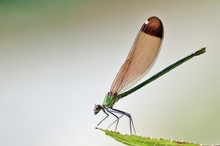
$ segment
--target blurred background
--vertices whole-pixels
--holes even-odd
[[[102,0],[62,0],[0,0],[0,7],[0,120],[0,146],[61,146],[88,145],[103,146],[122,145],[95,128],[97,124],[105,115],[100,112],[97,116],[93,115],[94,104],[101,104],[112,83],[117,72],[124,61],[139,30],[144,21],[151,16],[158,16],[164,24],[165,32],[163,44],[158,58],[153,68],[143,80],[149,77],[179,59],[203,47],[207,47],[207,53],[193,59],[143,88],[116,103],[115,108],[129,112],[133,117],[136,129],[138,135],[207,144],[220,144],[220,89],[220,81],[219,76],[220,72],[219,53],[220,0],[189,0],[181,1],[169,0],[165,1],[153,0],[140,0],[136,1],[130,0],[112,1]],[[122,133],[129,133],[128,119],[124,116],[119,123],[118,130]],[[105,129],[115,119],[111,117],[99,126]]]

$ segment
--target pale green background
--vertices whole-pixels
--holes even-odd
[[[166,75],[133,94],[118,102],[114,107],[132,113],[138,135],[209,144],[220,144],[220,81],[219,77],[220,71],[220,39],[220,0],[186,0],[182,1],[172,0],[162,1],[156,0],[119,0],[68,1],[48,0],[38,0],[34,1],[26,0],[16,1],[2,0],[0,6],[0,146],[83,146],[87,145],[96,146],[113,146],[121,144],[110,138],[100,131],[93,128],[104,116],[103,112],[94,117],[93,112],[94,103],[101,103],[105,95],[108,91],[116,74],[128,53],[135,37],[143,22],[149,17],[154,15],[159,17],[164,22],[165,32],[164,42],[157,62],[145,79],[177,60],[205,46],[207,47],[207,53],[188,62]],[[129,133],[128,118],[123,118],[119,124],[118,130],[123,133]],[[106,128],[113,118],[109,118],[99,127]]]

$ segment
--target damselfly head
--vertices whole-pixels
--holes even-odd
[[[101,105],[97,104],[97,106],[95,103],[94,113],[95,115],[99,113],[99,112],[103,107]]]

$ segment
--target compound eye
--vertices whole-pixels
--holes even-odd
[[[95,116],[98,112],[99,114],[99,112],[102,108],[102,106],[100,105],[95,105],[94,112]]]

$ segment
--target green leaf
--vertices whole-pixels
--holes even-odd
[[[184,142],[178,141],[168,140],[160,138],[160,139],[155,138],[145,137],[133,135],[129,135],[125,134],[125,135],[118,133],[120,132],[115,132],[107,130],[102,130],[104,129],[96,128],[98,129],[104,132],[105,132],[105,134],[126,145],[133,146],[207,146],[209,145],[196,144],[188,142]]]

